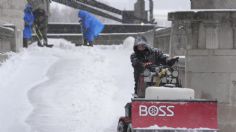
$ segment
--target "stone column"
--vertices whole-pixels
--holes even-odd
[[[193,13],[191,12],[188,12],[184,13],[179,13],[178,16],[173,13],[170,13],[168,17],[169,17],[169,20],[171,20],[172,22],[171,33],[170,42],[170,46],[169,44],[170,49],[169,52],[170,56],[181,56],[185,55],[185,52],[186,48],[190,49],[195,46],[197,46],[192,44],[194,42],[193,39],[192,34],[193,36],[193,29],[194,31],[196,30],[191,28],[193,23],[192,24],[190,20],[192,19],[193,15]],[[178,21],[172,21],[173,19],[174,20],[177,19]],[[190,45],[187,43],[191,43]]]
[[[186,35],[187,39],[186,52],[186,64],[185,86],[194,89],[197,98],[214,100],[218,100],[218,120],[220,132],[234,132],[236,129],[236,64],[236,55],[235,42],[236,38],[234,22],[236,22],[236,11],[200,11],[198,12],[175,12],[169,14],[169,19],[174,23],[185,23],[183,28],[187,31]],[[174,24],[172,28],[174,30],[171,37],[176,36],[177,28],[174,28]],[[172,41],[171,45],[175,45],[175,41]],[[174,40],[181,39],[178,38]]]
[[[134,16],[136,16],[138,18],[145,20],[147,20],[147,12],[145,10],[145,1],[143,0],[137,0],[137,1],[134,6]],[[140,23],[143,21],[139,20],[135,20],[136,23]]]
[[[233,29],[232,27],[233,32],[233,36],[232,34],[233,38],[233,49],[236,49],[236,14],[232,14],[233,21],[231,21],[232,23],[231,22]]]
[[[218,49],[219,47],[219,42],[218,38],[219,40],[218,32],[218,28],[217,24],[213,23],[206,23],[204,24],[205,28],[204,26],[206,38],[206,49]]]
[[[24,26],[24,22],[23,17],[24,13],[24,9],[26,1],[24,0],[1,0],[0,3],[0,26],[7,26],[14,27],[15,29],[15,41],[13,40],[8,40],[12,42],[17,42],[13,45],[15,45],[13,51],[19,51],[19,48],[22,47],[23,39],[23,33],[22,33]]]

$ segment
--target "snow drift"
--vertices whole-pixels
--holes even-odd
[[[35,44],[17,54],[11,54],[10,59],[3,63],[0,69],[0,80],[2,81],[0,85],[0,105],[1,109],[0,116],[0,131],[5,132],[88,132],[92,131],[101,132],[107,132],[116,131],[117,122],[120,115],[124,115],[124,104],[130,100],[133,89],[133,70],[131,66],[129,57],[132,51],[133,38],[128,38],[124,45],[96,46],[92,47],[76,47],[72,44],[64,40],[49,40],[56,46],[52,49],[46,48],[39,48]]]

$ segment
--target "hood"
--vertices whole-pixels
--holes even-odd
[[[24,11],[27,12],[31,12],[32,10],[32,5],[28,3],[29,4],[26,4]]]
[[[81,10],[80,10],[78,14],[78,17],[82,18],[80,19],[85,19],[86,17],[89,13],[87,11]]]
[[[134,52],[138,52],[137,47],[139,45],[144,45],[146,50],[149,50],[149,45],[148,47],[147,39],[143,36],[137,36],[135,39],[134,45],[133,48]]]

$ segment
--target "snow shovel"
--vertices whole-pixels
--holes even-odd
[[[47,41],[44,39],[42,34],[37,25],[35,25],[34,24],[33,29],[35,33],[39,43],[40,43],[41,46],[44,46],[51,48],[53,47],[53,44],[47,44]],[[47,45],[45,45],[45,44],[46,44]]]
[[[32,26],[34,33],[35,31],[36,37],[41,47],[42,45],[42,47],[45,46],[51,48],[53,47],[53,44],[47,44],[46,40],[44,39],[42,34],[37,25],[33,25],[33,28]],[[33,12],[31,10],[31,14],[34,16]],[[26,0],[28,4],[29,2],[30,4],[29,0]],[[43,45],[46,44],[48,45]],[[38,34],[37,32],[38,30]]]
[[[76,46],[86,45],[84,43],[84,42],[83,29],[81,20],[80,22],[79,20],[81,32],[82,37],[81,35],[82,39],[81,37],[81,44],[76,44]]]

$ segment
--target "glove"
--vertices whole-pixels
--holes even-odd
[[[172,66],[179,60],[179,57],[173,57],[175,58],[171,58],[171,59],[167,61],[167,65],[171,67]]]
[[[151,62],[145,62],[147,63],[143,63],[144,68],[145,68],[151,65],[153,63]]]

